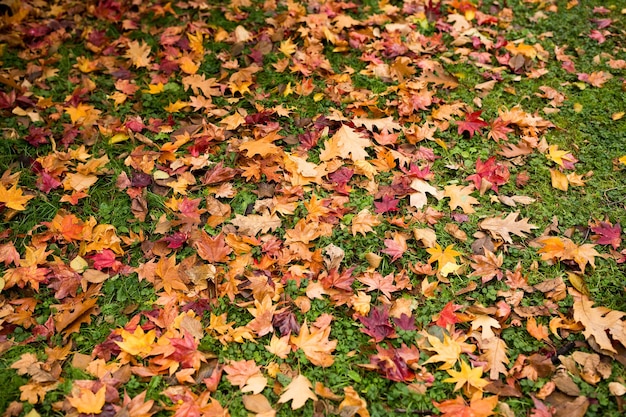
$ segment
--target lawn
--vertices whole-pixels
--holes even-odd
[[[526,0],[300,1],[296,0],[166,1],[93,0],[56,2],[5,0],[0,5],[0,410],[3,416],[389,416],[622,416],[626,406],[626,249],[621,224],[626,222],[626,3],[616,0]]]

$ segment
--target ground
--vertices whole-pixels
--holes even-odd
[[[4,416],[202,416],[279,415],[616,416],[623,415],[626,386],[626,254],[621,226],[626,220],[626,80],[626,4],[619,1],[491,0],[337,1],[63,1],[53,2],[6,0],[0,3],[0,338],[0,409]]]

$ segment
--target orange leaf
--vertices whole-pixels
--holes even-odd
[[[24,211],[26,208],[25,204],[31,199],[35,197],[31,195],[24,195],[22,190],[15,185],[7,190],[1,182],[0,184],[0,203],[5,204],[8,208],[19,211]]]
[[[305,322],[301,327],[299,335],[290,337],[290,342],[303,351],[308,359],[315,365],[323,367],[328,367],[332,365],[334,361],[331,352],[335,350],[337,344],[337,340],[329,341],[328,339],[330,332],[330,325],[323,329],[311,328],[314,329],[310,332],[305,320]]]
[[[79,413],[90,414],[97,414],[101,413],[105,403],[105,399],[106,385],[103,385],[95,394],[89,389],[80,387],[78,391],[73,393],[73,395],[66,398],[69,402]]]
[[[538,324],[535,317],[530,317],[527,321],[527,330],[529,334],[538,340],[544,340],[549,341],[549,334],[547,326]]]
[[[196,249],[200,257],[205,260],[212,263],[220,262],[224,262],[228,260],[228,256],[233,250],[225,244],[224,235],[221,233],[214,237],[209,236],[205,231],[200,230],[197,237],[193,243],[193,245]]]

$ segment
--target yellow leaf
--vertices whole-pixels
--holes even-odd
[[[624,156],[621,156],[618,160],[621,164],[626,165],[626,155],[622,155]]]
[[[105,403],[105,399],[106,385],[104,385],[94,394],[90,389],[84,388],[79,388],[78,396],[75,395],[66,398],[70,403],[79,413],[88,414],[98,414],[102,412],[102,409]]]
[[[17,184],[7,190],[1,182],[0,184],[0,203],[4,203],[8,208],[19,211],[22,211],[26,209],[26,203],[31,199],[35,196],[28,195],[24,195],[22,189],[17,187]]]
[[[292,42],[291,38],[287,38],[289,39],[282,41],[279,49],[284,55],[289,56],[293,54],[297,49],[297,45],[293,43]]]
[[[426,250],[431,256],[428,261],[429,265],[430,264],[436,261],[438,262],[438,272],[441,272],[448,263],[456,264],[456,257],[460,256],[461,253],[453,249],[454,244],[447,246],[444,251],[439,244],[435,244],[435,247],[431,248],[427,248]]]
[[[109,140],[109,144],[113,144],[125,141],[129,139],[129,136],[123,133],[118,133],[110,138]]]
[[[569,182],[567,176],[559,171],[558,170],[550,169],[551,179],[551,183],[554,189],[555,188],[564,191],[568,191]]]
[[[444,335],[443,342],[435,336],[428,334],[427,337],[431,347],[424,348],[437,353],[430,357],[424,364],[439,362],[444,362],[438,369],[444,370],[451,369],[457,362],[461,353],[461,345],[447,335]]]
[[[199,65],[194,62],[189,56],[182,56],[178,61],[181,70],[185,73],[190,75],[194,74],[198,71],[199,67]]]
[[[152,350],[152,346],[156,337],[156,331],[151,329],[148,333],[144,333],[142,326],[138,326],[133,333],[123,330],[120,332],[123,340],[122,342],[117,341],[115,342],[123,351],[132,355],[146,357]]]
[[[301,408],[309,399],[316,401],[317,397],[313,391],[311,382],[303,375],[297,375],[287,386],[278,400],[279,403],[285,403],[289,401],[292,401],[291,407],[293,410]]]
[[[150,94],[154,95],[163,92],[164,88],[164,86],[162,82],[160,82],[156,84],[151,84],[149,85],[147,90],[143,90],[144,93]]]
[[[175,103],[168,103],[170,104],[163,109],[169,113],[175,113],[188,106],[188,103],[179,101],[178,99]]]
[[[91,119],[93,114],[97,114],[101,113],[92,106],[83,103],[79,103],[75,108],[71,106],[65,109],[65,111],[70,117],[72,123],[75,124],[82,121],[83,122]]]
[[[273,334],[269,344],[264,347],[271,353],[277,356],[282,359],[286,359],[288,355],[291,351],[291,347],[288,341],[290,336],[286,335],[280,338]]]
[[[465,386],[476,388],[480,390],[490,383],[482,378],[483,370],[483,366],[472,368],[465,362],[461,360],[461,371],[456,371],[452,369],[447,370],[451,377],[443,380],[443,382],[452,382],[456,383],[454,390],[455,392]]]
[[[553,161],[562,167],[564,166],[562,158],[568,154],[569,153],[568,151],[560,150],[558,149],[558,145],[550,145],[549,147],[549,151],[547,155],[547,158]]]
[[[203,37],[202,33],[197,31],[195,34],[196,35],[188,33],[187,35],[189,42],[189,46],[193,53],[199,56],[203,56],[204,54]]]

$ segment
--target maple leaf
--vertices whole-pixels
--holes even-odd
[[[33,195],[24,195],[22,189],[17,187],[17,185],[13,185],[10,189],[7,190],[4,185],[5,184],[0,183],[0,204],[4,204],[8,208],[18,211],[22,211],[26,209],[26,205],[28,201],[35,197]]]
[[[291,348],[289,344],[289,334],[281,337],[277,337],[277,336],[273,334],[269,344],[264,347],[271,353],[282,359],[286,359],[288,355],[291,351]]]
[[[370,413],[367,409],[367,403],[364,399],[360,397],[356,391],[352,386],[347,386],[349,387],[344,387],[344,391],[345,397],[339,405],[338,410],[341,415],[357,415],[361,417],[370,417]]]
[[[228,256],[233,250],[225,244],[224,235],[221,233],[214,237],[209,236],[205,231],[200,230],[192,245],[196,248],[196,249],[200,257],[205,260],[212,263],[220,262],[224,262],[228,260]]]
[[[461,345],[444,333],[443,342],[435,336],[428,334],[427,337],[429,344],[430,342],[431,347],[425,347],[424,349],[435,352],[435,355],[431,356],[424,364],[439,362],[444,362],[438,369],[443,370],[451,369],[456,363],[458,361],[462,351],[461,349]]]
[[[451,210],[453,210],[460,206],[465,214],[470,214],[475,212],[472,205],[480,204],[478,200],[470,195],[475,189],[473,185],[464,186],[454,185],[449,185],[444,187],[444,196],[450,198],[449,206]]]
[[[431,256],[428,261],[429,265],[434,262],[438,262],[438,272],[441,272],[448,265],[457,265],[456,262],[456,258],[462,254],[454,249],[454,245],[448,245],[444,251],[438,243],[432,248],[427,248],[426,250]]]
[[[528,223],[528,219],[516,220],[520,212],[511,212],[503,219],[499,217],[493,217],[485,219],[479,223],[479,227],[492,233],[493,237],[501,237],[506,243],[513,243],[510,234],[513,234],[522,237],[526,237],[525,233],[529,233],[532,229],[536,229],[538,227]]]
[[[124,56],[130,59],[133,65],[138,68],[142,67],[146,67],[150,64],[151,60],[150,55],[151,50],[149,45],[144,41],[142,40],[141,44],[137,41],[133,41],[129,42],[128,46],[128,50]]]
[[[415,379],[415,373],[401,357],[398,350],[392,347],[386,349],[376,344],[377,354],[370,356],[370,364],[376,366],[379,372],[387,379],[398,382],[408,382]]]
[[[299,336],[290,336],[290,342],[303,351],[305,355],[315,366],[328,367],[332,365],[334,361],[331,352],[335,350],[337,344],[337,340],[329,341],[328,339],[330,332],[330,326],[320,329],[312,327],[310,332],[305,321],[300,330]]]
[[[151,399],[146,401],[146,397],[147,391],[144,391],[132,398],[125,392],[122,407],[118,412],[119,414],[126,413],[130,417],[149,417],[157,411],[151,411],[155,402],[155,401]]]
[[[547,326],[538,324],[534,316],[527,319],[527,330],[529,334],[538,340],[544,340],[549,341],[549,334]]]
[[[369,156],[365,148],[372,145],[370,140],[363,137],[360,133],[346,125],[342,125],[337,131],[325,144],[325,148],[320,152],[320,161],[328,161],[338,156],[345,159],[350,159],[354,161],[364,160]]]
[[[484,120],[480,119],[480,115],[482,114],[482,110],[479,110],[475,112],[466,113],[464,121],[457,121],[458,130],[458,134],[462,135],[464,131],[469,133],[470,138],[472,138],[475,132],[480,130],[489,125]]]
[[[482,378],[483,371],[483,367],[481,366],[473,368],[464,361],[461,361],[461,371],[450,369],[445,370],[452,376],[443,380],[443,382],[455,382],[454,392],[464,387],[471,387],[482,390],[489,382]]]
[[[393,284],[394,278],[393,272],[384,277],[379,273],[375,271],[373,272],[367,272],[357,277],[358,281],[363,284],[368,286],[366,292],[370,292],[375,290],[379,290],[387,297],[391,299],[391,293],[398,290],[397,286]]]
[[[224,366],[223,370],[227,375],[226,377],[231,384],[239,386],[242,392],[252,392],[254,395],[259,393],[267,386],[267,380],[260,371],[260,366],[256,365],[255,360],[243,360],[237,361],[231,360],[229,364]]]
[[[374,338],[374,342],[378,343],[387,338],[395,337],[395,331],[389,320],[389,309],[382,306],[371,310],[368,317],[360,316],[358,318],[359,320],[365,327],[361,330],[366,334]]]
[[[503,263],[503,257],[502,253],[496,256],[495,254],[487,249],[484,250],[484,255],[474,255],[470,258],[475,262],[469,265],[475,270],[469,276],[480,276],[483,284],[491,280],[495,277],[500,281],[504,275],[500,269]]]
[[[156,337],[156,330],[150,330],[146,334],[141,326],[137,326],[134,332],[132,333],[124,329],[121,332],[122,341],[116,341],[115,343],[125,352],[131,355],[144,357],[150,354],[154,342]]]
[[[378,216],[372,215],[368,209],[364,207],[357,215],[352,218],[351,225],[351,231],[354,237],[357,233],[361,233],[364,237],[369,232],[374,232],[373,227],[380,225],[381,221],[379,220]]]
[[[541,256],[542,260],[547,261],[553,261],[554,259],[563,260],[572,260],[576,262],[583,273],[588,262],[595,269],[595,257],[600,255],[594,248],[594,244],[585,244],[578,246],[568,238],[562,238],[554,236],[544,236],[534,240],[541,246],[538,252]]]
[[[407,248],[406,238],[400,233],[395,233],[393,239],[384,239],[385,248],[382,252],[391,256],[392,256],[391,263],[402,257]]]
[[[599,244],[608,245],[610,244],[616,250],[621,244],[621,234],[622,230],[619,222],[614,225],[608,222],[600,222],[596,225],[591,227],[591,230],[597,234],[592,236],[592,240]]]
[[[299,374],[286,386],[278,401],[280,403],[285,403],[292,400],[291,408],[293,410],[301,408],[309,399],[316,401],[318,398],[312,390],[313,387],[310,381],[303,375]]]
[[[453,400],[447,400],[440,403],[434,402],[435,407],[442,413],[442,417],[488,417],[494,415],[494,410],[498,404],[498,397],[494,396],[483,398],[479,396],[473,396],[469,405],[460,396]]]
[[[619,311],[612,310],[604,306],[593,307],[594,302],[584,295],[571,290],[569,291],[574,297],[573,314],[574,318],[584,326],[583,334],[588,338],[593,336],[598,345],[603,349],[617,354],[617,350],[613,347],[612,340],[608,337],[607,331],[626,348],[626,325],[621,319],[626,313]]]
[[[73,390],[72,396],[68,396],[67,399],[72,406],[80,413],[89,414],[97,414],[101,413],[105,403],[105,394],[107,386],[103,385],[95,394],[91,389],[79,387],[77,391]]]

